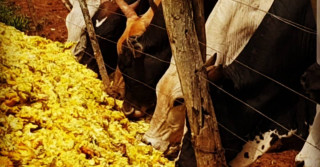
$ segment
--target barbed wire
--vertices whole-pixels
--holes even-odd
[[[316,104],[317,104],[317,102],[310,98],[300,93],[280,82],[264,74],[263,73],[256,70],[241,62],[235,59],[234,61],[248,69],[270,80],[281,86],[306,99]],[[122,46],[130,49],[134,49],[135,51],[150,57],[165,63],[172,64],[170,61],[166,61],[158,58],[152,55],[133,48],[130,48],[124,45]],[[108,41],[112,43],[117,44],[117,42],[106,38],[99,35],[95,35],[99,38]],[[218,52],[218,53],[222,53],[221,52],[211,46],[208,45],[202,42],[198,41],[201,44],[209,48]],[[225,58],[230,60],[233,58],[227,57]],[[75,25],[75,26],[79,26],[71,22],[68,22]],[[59,16],[60,18],[65,20],[65,21],[67,20]],[[82,29],[82,30],[86,31],[83,29]]]
[[[240,136],[236,134],[236,133],[229,129],[227,127],[222,124],[218,122],[218,125],[224,129],[232,135],[233,135],[237,138],[245,143],[249,142],[250,141],[246,140]],[[128,75],[123,73],[120,71],[122,75],[127,77],[134,81],[135,81],[147,87],[148,88],[153,90],[156,91],[156,89],[150,86],[145,83],[133,78]],[[149,112],[142,111],[144,114],[152,118],[153,119],[158,119],[160,118],[152,117],[154,115],[147,113]],[[162,92],[158,91],[158,93],[167,97],[171,97],[171,96]],[[263,151],[256,147],[250,146],[252,148],[262,153],[264,153]],[[82,51],[83,52],[89,56],[94,58],[94,56],[88,52]],[[106,64],[105,65],[105,66],[113,70],[117,70]],[[134,106],[131,102],[125,99],[122,100],[125,101],[131,105]],[[185,136],[183,137],[187,139],[187,140],[191,141],[193,140],[189,137]],[[184,103],[180,101],[176,101],[181,105],[184,105]],[[305,139],[304,142],[306,141]]]
[[[243,104],[257,113],[270,121],[283,129],[289,133],[290,132],[291,132],[290,130],[281,124],[264,114],[264,113],[253,107],[249,104],[236,97],[230,93],[225,90],[206,78],[203,77],[203,76],[196,74],[197,75],[201,78],[206,80],[206,81],[231,97],[236,100]],[[155,91],[156,91],[156,89],[143,82],[133,78],[121,72],[122,75],[127,77],[132,80],[137,82]],[[233,135],[234,135],[238,138],[243,141],[247,141],[241,137],[234,132],[233,132],[225,126],[222,124],[218,122],[219,125],[224,129]],[[293,132],[292,134],[296,137],[305,142],[309,144],[314,147],[320,151],[320,148],[312,144],[304,139],[300,136]],[[167,95],[162,92],[159,91],[157,92],[168,97],[170,97],[170,95]],[[84,51],[83,52],[85,53],[93,58],[94,58],[94,56]],[[115,70],[115,69],[106,64],[105,64],[107,67],[113,70]],[[145,111],[144,114],[148,115],[149,116],[153,116]],[[185,104],[179,101],[178,101],[176,101],[182,105]],[[131,105],[133,104],[128,101],[125,101],[131,104]],[[171,63],[169,64],[176,65],[172,63]],[[260,150],[259,150],[259,151],[263,152]]]
[[[254,108],[248,104],[244,104],[258,113],[260,114],[261,113],[263,117],[267,118],[268,120],[272,122],[289,132],[291,131],[289,130],[285,127],[279,123],[275,121],[270,118],[266,117],[267,116],[258,110]],[[137,50],[137,52],[141,52],[140,53],[166,63],[174,65],[173,63],[166,61],[164,61],[151,55],[147,53],[145,53],[141,51]],[[219,123],[220,127],[221,127],[228,131],[228,132],[232,134],[243,141],[247,141],[246,140],[237,135],[233,132],[229,130],[224,126],[220,124]],[[156,90],[152,87],[151,87],[145,83],[142,82],[133,78],[122,73],[122,75],[123,75],[144,85],[151,89]],[[303,141],[311,145],[315,148],[319,150],[320,150],[320,148],[319,148],[308,142],[300,136],[293,133],[294,135]],[[117,42],[111,40],[97,35],[97,37],[102,39],[107,40],[116,44]],[[310,100],[315,103],[317,103],[316,102],[309,98],[308,99]],[[280,84],[288,88],[290,87],[285,86],[286,85]],[[300,92],[299,94],[295,92],[297,94],[300,96],[301,96]],[[147,113],[146,113],[144,114],[148,114],[149,116],[153,116]],[[257,148],[256,149],[260,151],[262,151]],[[230,97],[237,98],[233,96],[232,96]],[[269,77],[265,75],[266,77],[271,78]],[[304,98],[307,98],[305,95]],[[58,16],[61,18],[63,17]],[[211,82],[208,83],[212,84]],[[292,92],[292,89],[288,89],[291,90]],[[111,67],[109,66],[108,66],[109,68]],[[247,69],[249,67],[248,65]],[[220,89],[224,90],[221,88],[220,88]],[[227,94],[229,93],[227,92],[226,92]],[[64,18],[63,19],[66,21]],[[126,47],[128,46],[123,46]],[[84,31],[86,31],[85,29]],[[206,44],[205,46],[207,46]],[[209,81],[208,79],[207,81]],[[274,81],[276,81],[275,79]],[[215,86],[214,84],[213,86]],[[229,95],[231,95],[230,93]],[[182,102],[181,104],[183,104]]]
[[[246,6],[269,15],[282,22],[289,25],[306,32],[312,34],[317,35],[317,32],[311,28],[305,26],[298,23],[296,23],[290,20],[274,14],[256,7],[250,5],[236,0],[229,0]],[[151,23],[150,25],[154,26],[163,30],[166,30],[166,28]],[[121,16],[126,17],[125,15],[120,13],[109,11],[111,13]],[[95,5],[89,5],[88,3],[88,6],[92,6],[98,9],[104,10],[108,10],[103,8],[102,8],[94,6]]]
[[[317,33],[310,28],[304,26],[281,17],[271,13],[244,3],[236,0],[229,0],[241,4],[265,13],[283,22],[292,26],[308,33],[314,34],[316,35]],[[316,104],[318,103],[314,100],[306,96],[278,81],[262,73],[235,59],[234,61],[252,71],[276,83],[281,86],[306,99]],[[200,44],[218,52],[218,53],[222,53],[221,52],[206,44],[202,42],[198,41]],[[138,52],[154,58],[159,60],[160,61],[164,61],[147,53],[144,53],[138,50],[135,50]],[[153,24],[149,24],[151,25],[159,28],[166,31],[166,28],[164,28],[160,26]],[[116,14],[120,16],[127,17],[124,15],[116,12],[112,12],[110,13]],[[110,41],[110,42],[117,43],[115,42],[110,40],[97,35],[99,38]],[[224,57],[227,59],[231,60],[233,58],[228,57]],[[108,10],[106,9],[105,9],[98,7],[98,9],[104,10]],[[170,62],[165,62],[170,64],[172,63]]]

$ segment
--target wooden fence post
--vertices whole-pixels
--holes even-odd
[[[95,57],[98,65],[100,75],[101,75],[102,80],[104,87],[105,90],[109,89],[110,83],[109,79],[102,55],[100,49],[96,36],[94,29],[89,13],[85,0],[79,0],[79,2],[84,18],[86,25],[87,30],[92,46],[94,54]]]
[[[192,2],[194,17],[195,28],[196,30],[198,39],[202,44],[199,43],[200,50],[202,55],[203,62],[207,61],[206,60],[206,45],[203,44],[206,44],[205,25],[204,7],[204,0],[191,0]]]
[[[175,60],[187,109],[187,114],[191,129],[192,141],[194,148],[198,167],[222,167],[227,166],[225,160],[224,151],[222,147],[218,129],[218,125],[216,120],[212,102],[207,89],[208,85],[206,78],[206,72],[202,70],[203,62],[200,49],[192,12],[192,5],[191,0],[163,0],[162,2],[165,20],[173,56]]]

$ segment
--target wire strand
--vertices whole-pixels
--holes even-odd
[[[274,123],[280,127],[284,129],[289,132],[291,131],[285,127],[277,122],[268,117],[264,114],[258,110],[254,108],[248,104],[244,103],[246,106],[252,109],[261,115],[266,118],[270,121]],[[136,80],[133,78],[129,76],[127,76],[127,77],[136,81],[142,84],[143,84],[149,88],[155,90],[155,89],[144,83],[140,81]],[[221,87],[220,89],[229,95],[237,100],[240,100],[240,102],[242,102],[241,100],[237,98],[233,96],[227,92],[225,92]],[[299,136],[294,133],[294,135],[303,141],[309,143],[306,140]],[[109,40],[109,39],[98,36],[96,37],[98,37],[111,42],[116,43],[115,41]],[[141,52],[142,51],[138,51],[143,54],[144,54],[153,58],[155,58],[155,57],[149,54]],[[317,146],[315,146],[310,143],[309,144],[311,145],[319,150],[320,150]],[[170,64],[173,64],[167,61],[162,61]],[[216,85],[211,82],[208,82],[214,85],[215,87]],[[64,19],[66,21],[65,19],[59,16],[57,17]],[[236,136],[239,138],[239,137],[241,138],[240,136]],[[224,126],[220,126],[223,127],[224,129]],[[226,130],[228,131],[227,128]],[[243,140],[245,141],[244,138]],[[73,24],[72,22],[71,24]],[[123,75],[125,75],[124,73]],[[148,114],[147,112],[146,114]]]
[[[222,124],[218,122],[218,125],[224,129],[232,135],[233,135],[237,138],[245,143],[249,142],[248,141],[238,135],[234,132],[232,131]],[[122,75],[127,77],[130,78],[130,79],[140,83],[152,90],[156,91],[156,89],[144,83],[129,76],[121,72]],[[144,114],[150,117],[152,117],[152,119],[158,119],[156,118],[151,116],[154,116],[146,112],[144,112]],[[251,146],[249,147],[253,148],[258,151],[262,153],[264,153],[263,151],[256,147]],[[94,59],[95,59],[93,55],[87,52],[83,51],[86,54]],[[168,97],[170,97],[170,95],[165,94],[159,91],[158,92],[158,93]],[[106,64],[105,65],[105,66],[113,70],[117,70]],[[131,102],[124,99],[123,101],[125,101],[131,105],[134,106]],[[184,103],[180,101],[176,101],[181,105],[184,105]],[[188,137],[185,136],[187,140],[192,141],[192,139]]]
[[[284,18],[280,16],[278,16],[269,12],[256,7],[254,7],[248,4],[235,0],[229,0],[254,9],[261,12],[265,13],[282,22],[289,25],[306,32],[312,34],[317,35],[317,32],[311,28],[305,26],[298,23],[296,23],[290,20]],[[154,26],[163,30],[166,30],[166,28],[156,25],[151,23],[150,25]],[[108,11],[111,13],[121,16],[126,17],[125,15],[116,12]],[[93,5],[89,5],[87,6],[91,6],[101,10],[108,10],[103,8],[97,7]]]

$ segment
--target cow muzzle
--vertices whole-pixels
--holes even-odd
[[[178,155],[180,149],[180,145],[179,143],[173,144],[168,141],[165,141],[158,138],[154,138],[149,136],[146,134],[145,134],[142,139],[143,142],[149,145],[151,145],[156,149],[164,153],[165,157],[167,157],[169,159],[175,159]]]

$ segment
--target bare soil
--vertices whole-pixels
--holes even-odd
[[[34,6],[35,12],[35,16],[39,24],[38,28],[33,27],[33,29],[26,32],[27,34],[32,35],[36,35],[41,36],[54,41],[65,42],[67,39],[67,31],[65,23],[65,19],[69,11],[64,5],[61,0],[32,0]],[[254,164],[250,165],[250,167],[295,167],[294,161],[296,154],[297,156],[298,151],[292,150],[287,150],[282,152],[274,153],[267,153],[260,157]],[[20,12],[30,17],[31,19],[31,15],[28,7],[27,0],[10,0],[17,6],[22,7]]]
[[[34,13],[35,19],[38,24],[37,28],[33,23],[32,18],[31,20],[31,29],[25,33],[29,35],[36,35],[50,39],[54,41],[64,42],[67,40],[67,36],[68,36],[66,27],[65,20],[66,17],[69,12],[67,8],[64,5],[61,0],[31,0],[34,7]],[[9,0],[12,1],[16,6],[20,7],[20,12],[25,15],[31,18],[33,17],[32,16],[28,7],[28,5],[27,0]]]

